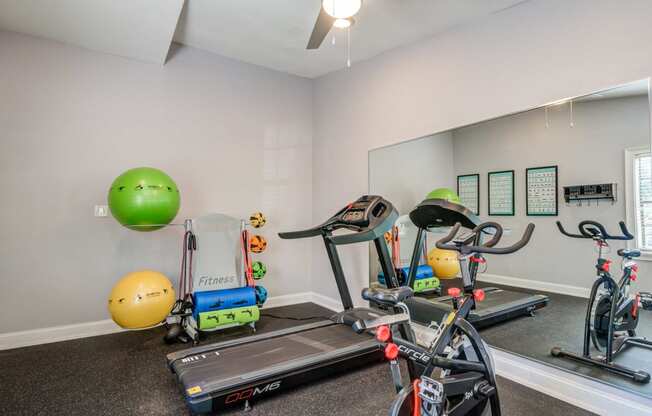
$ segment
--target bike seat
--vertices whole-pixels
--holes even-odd
[[[414,294],[413,290],[409,287],[405,286],[394,288],[366,288],[362,290],[362,298],[368,301],[371,301],[383,305],[390,306],[394,306],[398,303],[402,302],[406,299],[413,296]]]
[[[640,256],[641,255],[640,250],[634,249],[619,249],[617,252],[618,255],[625,258],[635,258]]]

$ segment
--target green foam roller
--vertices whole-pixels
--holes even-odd
[[[430,290],[436,289],[440,286],[440,282],[438,278],[434,277],[430,278],[417,280],[414,283],[414,291],[417,293]]]
[[[199,313],[197,323],[200,330],[205,330],[214,329],[222,326],[235,324],[242,325],[258,321],[260,314],[259,308],[256,306],[247,306],[249,307],[236,308],[213,311]]]

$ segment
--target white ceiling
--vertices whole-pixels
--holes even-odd
[[[334,29],[330,33],[336,33],[336,45],[331,45],[331,36],[327,37],[320,49],[309,51],[305,49],[321,5],[321,0],[187,0],[174,39],[178,42],[239,60],[306,77],[312,78],[346,67],[345,31]],[[383,52],[444,31],[453,27],[485,16],[520,3],[525,0],[364,0],[362,8],[351,31],[352,57],[353,62],[370,58]]]
[[[611,99],[627,97],[647,95],[648,93],[648,80],[644,79],[601,91],[576,99],[577,102]]]
[[[184,1],[185,0],[0,0],[0,29],[44,37],[94,50],[151,62],[164,63]]]
[[[345,32],[335,29],[336,44],[331,46],[330,35],[319,50],[307,51],[305,48],[320,8],[321,0],[186,0],[182,11],[184,0],[0,0],[0,30],[14,31],[48,38],[100,51],[151,62],[164,62],[173,36],[175,41],[235,59],[293,74],[313,78],[345,67]],[[398,47],[489,15],[528,0],[364,0],[362,9],[356,17],[357,22],[352,29],[352,58],[354,63]]]

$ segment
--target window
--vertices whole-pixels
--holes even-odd
[[[636,248],[646,251],[652,252],[652,156],[648,148],[626,149],[626,167],[627,171],[626,184],[626,199],[628,223],[629,227],[634,229],[636,234]]]

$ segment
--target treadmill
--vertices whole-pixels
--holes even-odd
[[[299,239],[317,236],[322,236],[330,260],[338,290],[345,310],[334,315],[330,319],[272,332],[188,349],[167,355],[168,366],[178,379],[191,412],[197,414],[215,412],[231,406],[243,405],[246,410],[254,400],[342,371],[346,371],[385,359],[381,346],[369,333],[357,334],[351,328],[356,322],[383,317],[383,313],[374,309],[354,307],[337,251],[337,246],[356,243],[374,241],[383,270],[390,283],[399,286],[383,236],[391,228],[399,214],[390,202],[379,196],[363,196],[354,202],[347,205],[321,225],[303,231],[280,233],[282,239]],[[348,230],[349,233],[333,235],[337,230]]]
[[[532,294],[493,287],[483,287],[486,297],[482,302],[478,302],[475,309],[470,313],[468,320],[477,330],[486,327],[518,317],[526,315],[534,315],[535,311],[546,306],[550,300],[547,296],[539,294]],[[413,287],[426,233],[430,229],[438,227],[452,226],[459,222],[464,227],[472,229],[481,223],[480,219],[468,209],[460,204],[452,203],[443,199],[426,199],[411,211],[409,215],[411,220],[418,228],[418,233],[412,257],[406,285]],[[452,308],[452,298],[448,296],[433,297],[425,294],[416,293],[415,296],[405,301],[410,311],[412,319],[426,325],[433,321],[440,322],[443,316],[449,313]],[[472,267],[477,269],[478,263],[473,263]]]

